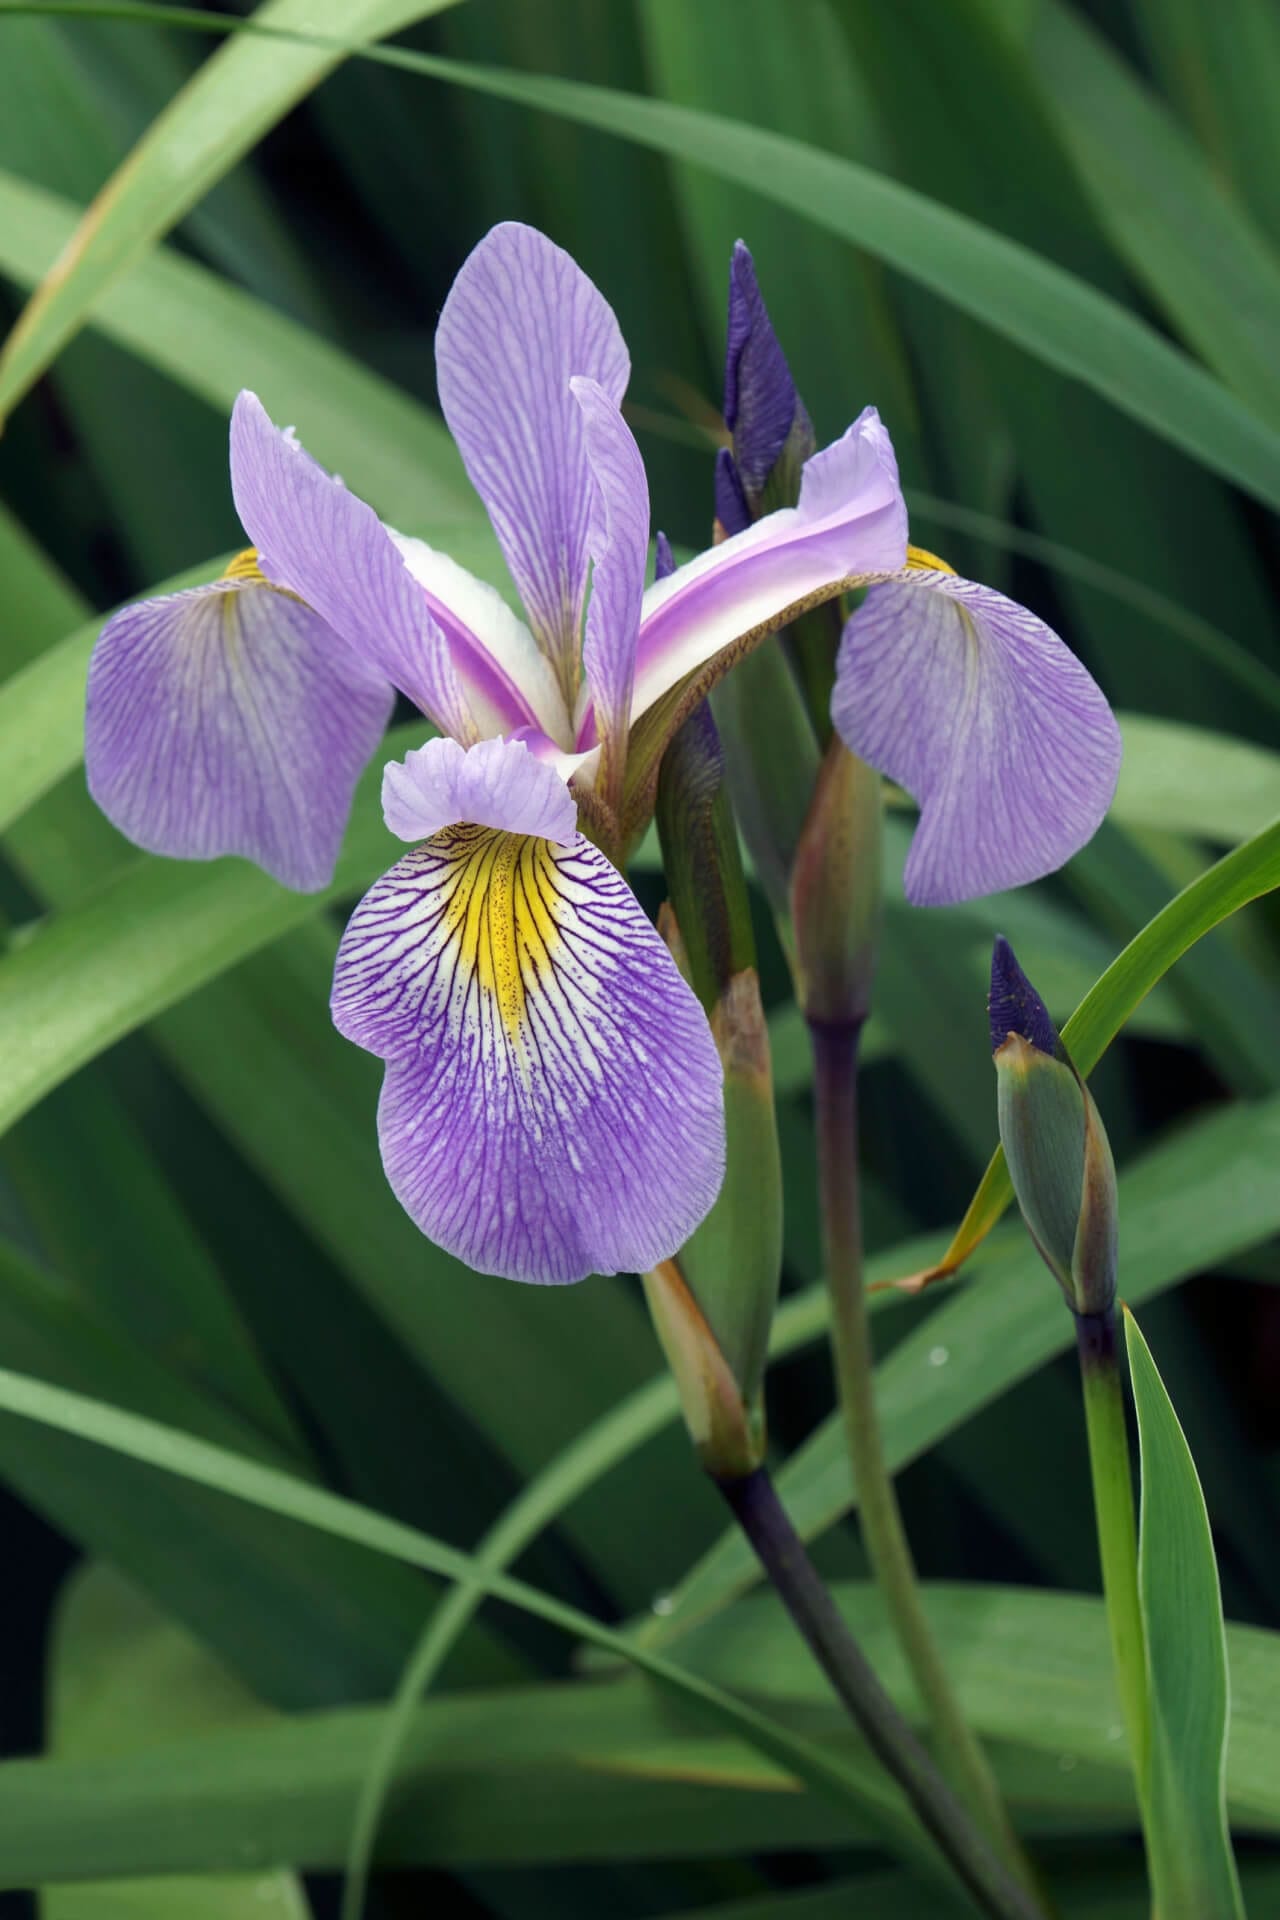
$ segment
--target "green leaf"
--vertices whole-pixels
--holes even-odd
[[[140,1470],[134,1464],[51,1430],[36,1436],[27,1424],[0,1418],[0,1476],[31,1506],[87,1551],[120,1567],[161,1606],[196,1632],[264,1698],[283,1706],[311,1706],[378,1693],[397,1673],[422,1615],[423,1587],[413,1575],[302,1529],[290,1527],[205,1490]],[[218,1399],[177,1375],[99,1315],[76,1287],[39,1269],[0,1241],[0,1347],[17,1364],[61,1386],[107,1398],[178,1428],[275,1463],[291,1457]]]
[[[399,49],[374,48],[363,55],[592,126],[735,180],[750,179],[758,192],[860,246],[1054,367],[1084,382],[1138,421],[1268,504],[1280,507],[1280,435],[1252,416],[1223,386],[1117,303],[1036,253],[867,168],[780,135],[666,102],[548,76],[501,71]]]
[[[104,1070],[95,1068],[41,1103],[0,1142],[2,1165],[49,1266],[77,1288],[110,1329],[198,1392],[235,1410],[259,1434],[299,1460],[308,1457],[299,1432],[264,1364],[233,1295]]]
[[[0,668],[7,673],[26,661],[47,639],[69,631],[83,618],[83,602],[11,511],[0,502],[0,577],[5,580],[7,610],[4,647]],[[2,247],[3,219],[0,215],[0,243]],[[10,741],[5,753],[13,749]]]
[[[414,1717],[380,1851],[380,1864],[473,1868],[603,1860],[636,1861],[867,1845],[874,1831],[816,1796],[797,1791],[795,1781],[741,1743],[709,1732],[649,1688],[562,1685],[440,1696]],[[377,1735],[379,1711],[361,1708],[175,1740],[118,1760],[22,1760],[0,1767],[1,1886],[89,1876],[264,1870],[286,1862],[319,1869],[341,1866],[357,1783]],[[850,1764],[871,1782],[874,1766],[850,1748]]]
[[[157,248],[96,298],[88,323],[226,415],[242,386],[256,390],[275,419],[297,423],[308,450],[370,500],[394,523],[417,532],[422,519],[457,520],[460,529],[480,522],[480,510],[466,483],[459,458],[442,423],[398,387],[362,367],[343,351],[218,275],[169,249]],[[9,174],[0,173],[0,270],[23,286],[35,283],[49,257],[67,248],[76,230],[79,209],[65,199]],[[61,626],[67,633],[79,618],[73,611]]]
[[[1184,336],[1226,384],[1257,408],[1273,425],[1280,424],[1280,383],[1272,344],[1280,325],[1280,264],[1264,238],[1221,187],[1205,157],[1101,34],[1059,0],[1041,0],[1031,11],[1024,44],[1040,86],[1040,95],[1088,190],[1097,216],[1121,253]]]
[[[1135,0],[1133,11],[1153,64],[1168,92],[1194,130],[1215,171],[1230,183],[1239,201],[1250,208],[1273,244],[1280,246],[1280,146],[1273,107],[1272,79],[1280,62],[1280,20],[1269,0],[1225,0],[1209,8],[1197,0]]]
[[[1168,991],[1183,1005],[1194,1040],[1230,1088],[1255,1097],[1280,1087],[1280,1002],[1269,966],[1260,964],[1222,929],[1213,929],[1190,948],[1167,979]],[[1161,915],[1169,894],[1170,876],[1144,849],[1137,838],[1108,819],[1064,871],[1064,883],[1088,906],[1092,918],[1120,941],[1133,941]],[[1188,864],[1194,874],[1201,863],[1191,854]]]
[[[1280,436],[1257,419],[1216,381],[1124,308],[1036,253],[864,167],[779,135],[722,117],[554,77],[504,72],[408,54],[395,56],[397,64],[597,127],[738,181],[749,179],[757,191],[872,253],[1060,371],[1079,379],[1144,425],[1269,504],[1280,507]]]
[[[1229,1687],[1219,1579],[1208,1513],[1188,1445],[1146,1343],[1131,1313],[1126,1315],[1125,1331],[1138,1424],[1141,1470],[1139,1586],[1146,1641],[1151,1730],[1147,1833],[1154,1906],[1163,1920],[1243,1920],[1243,1906],[1227,1823],[1225,1777],[1229,1713]]]
[[[1074,1343],[1073,1323],[1041,1262],[1018,1227],[1003,1233],[986,1247],[976,1279],[904,1337],[877,1369],[877,1397],[888,1464],[897,1472],[998,1396]],[[1222,1110],[1184,1130],[1121,1173],[1120,1206],[1124,1229],[1124,1292],[1132,1303],[1152,1297],[1241,1248],[1256,1244],[1280,1229],[1280,1188],[1268,1172],[1280,1147],[1280,1098]],[[785,1464],[776,1478],[794,1525],[805,1540],[819,1536],[853,1505],[842,1424],[832,1415]],[[759,1571],[735,1534],[726,1532],[671,1596],[665,1616],[639,1630],[650,1644],[663,1644],[754,1582]],[[903,1268],[892,1252],[870,1264],[872,1283]]]
[[[1144,996],[1201,937],[1244,906],[1280,885],[1280,822],[1263,830],[1188,885],[1127,945],[1060,1030],[1079,1070],[1087,1077]],[[972,1252],[1001,1217],[1013,1196],[1002,1150],[997,1148],[965,1216],[935,1272],[953,1272]]]
[[[985,1740],[1049,1757],[1067,1773],[1077,1766],[1109,1772],[1129,1820],[1136,1825],[1136,1807],[1110,1653],[1105,1607],[1100,1597],[980,1584],[926,1583],[922,1590],[929,1618],[967,1718]],[[733,1680],[750,1698],[775,1710],[828,1707],[830,1694],[774,1595],[764,1590],[739,1601],[681,1638],[680,1657],[690,1668],[724,1685]],[[1226,1629],[1239,1700],[1229,1770],[1230,1803],[1243,1824],[1271,1832],[1280,1828],[1280,1731],[1270,1707],[1280,1678],[1280,1634],[1234,1624]],[[886,1688],[904,1706],[911,1698],[909,1673],[881,1597],[872,1584],[837,1584],[834,1596]]]
[[[1110,817],[1128,827],[1147,827],[1233,845],[1262,833],[1274,820],[1280,797],[1280,754],[1233,736],[1138,713],[1119,714],[1125,753]]]
[[[797,1793],[786,1773],[641,1682],[546,1684],[474,1694],[440,1694],[412,1716],[379,1854],[384,1864],[465,1864],[695,1856],[857,1845],[868,1833],[812,1795]],[[114,1763],[13,1761],[0,1770],[0,1878],[224,1870],[231,1862],[329,1867],[341,1861],[356,1785],[374,1747],[381,1715],[361,1707],[171,1741]],[[1135,1823],[1107,1658],[1105,1619],[1097,1599],[1004,1588],[929,1586],[925,1602],[975,1723],[991,1733],[993,1757],[1028,1828],[1070,1834],[1075,1853],[1087,1833],[1131,1833]],[[697,1675],[740,1687],[748,1671],[751,1696],[784,1726],[805,1730],[871,1776],[840,1712],[770,1595],[735,1609],[688,1644]],[[1277,1667],[1276,1635],[1232,1626],[1230,1648],[1248,1699],[1232,1774],[1232,1799],[1243,1823],[1268,1837],[1280,1830],[1276,1730],[1267,1711]],[[873,1649],[890,1690],[906,1705],[910,1690],[882,1604],[870,1587],[838,1588],[840,1607]],[[940,1896],[916,1883],[903,1917],[943,1911]]]
[[[59,1603],[53,1631],[49,1697],[50,1749],[61,1757],[122,1756],[166,1738],[226,1725],[252,1723],[264,1717],[259,1702],[189,1634],[165,1620],[143,1596],[107,1568],[91,1564],[72,1575]],[[185,1920],[240,1920],[249,1911],[267,1920],[308,1920],[310,1910],[296,1877],[280,1870],[266,1874],[90,1883],[45,1891],[40,1898],[42,1920],[170,1920],[179,1912]]]
[[[278,41],[269,45],[245,35],[218,49],[182,91],[166,107],[102,191],[15,326],[0,357],[0,417],[8,413],[82,324],[97,298],[215,184],[337,64],[341,48]],[[438,11],[450,0],[268,0],[256,16],[263,24],[305,28],[322,36],[333,30],[355,46]]]
[[[774,1765],[801,1780],[911,1858],[919,1854],[923,1844],[914,1823],[901,1811],[896,1795],[877,1772],[873,1783],[842,1759],[833,1759],[812,1742],[625,1638],[588,1615],[439,1542],[423,1532],[239,1454],[104,1403],[7,1370],[0,1370],[0,1408],[128,1457],[385,1556],[456,1581],[473,1581],[492,1597],[506,1601],[604,1651],[631,1662],[674,1699],[694,1709],[719,1731],[743,1739]]]

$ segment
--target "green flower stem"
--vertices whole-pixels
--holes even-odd
[[[1149,1722],[1146,1680],[1145,1640],[1139,1596],[1137,1535],[1130,1451],[1114,1308],[1101,1313],[1075,1317],[1102,1576],[1116,1677],[1140,1803],[1145,1808],[1147,1793]]]
[[[858,1159],[856,1086],[859,1026],[811,1021],[819,1166],[835,1370],[848,1442],[864,1545],[925,1709],[938,1758],[954,1789],[1026,1887],[1036,1888],[1035,1874],[1015,1833],[987,1758],[961,1712],[928,1622],[892,1479],[886,1464],[875,1402],[873,1349],[864,1286]]]
[[[820,1578],[781,1503],[766,1469],[758,1468],[746,1476],[715,1481],[790,1616],[876,1756],[895,1779],[923,1825],[982,1911],[998,1920],[1041,1920],[1042,1909],[1008,1868],[954,1794],[881,1685]]]

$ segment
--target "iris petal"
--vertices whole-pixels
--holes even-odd
[[[919,904],[947,904],[1027,883],[1060,866],[1096,832],[1114,793],[1121,756],[1120,732],[1103,694],[1081,663],[1042,620],[994,590],[941,571],[912,571],[872,589],[844,629],[832,702],[832,720],[849,749],[913,793],[922,810],[904,872],[908,897]]]
[[[591,486],[579,409],[568,387],[575,374],[597,381],[612,402],[620,402],[629,374],[629,358],[614,315],[603,297],[570,256],[533,228],[506,222],[492,229],[463,263],[443,309],[435,341],[441,407],[473,483],[486,507],[540,646],[546,651],[567,694],[575,682],[588,571]]]
[[[117,612],[101,634],[90,662],[86,707],[86,772],[92,797],[119,829],[146,850],[191,859],[242,854],[297,891],[319,890],[331,879],[357,779],[378,746],[394,704],[391,686],[361,663],[313,610],[258,579],[244,574]]]
[[[593,569],[582,656],[598,734],[604,747],[604,796],[616,807],[621,793],[649,539],[649,494],[641,453],[619,409],[595,381],[575,378],[570,385],[582,412],[586,447],[594,483],[594,508],[589,538]]]
[[[258,551],[262,572],[278,586],[291,590],[313,607],[380,675],[412,699],[442,730],[467,741],[477,734],[452,664],[447,643],[392,536],[373,511],[312,459],[291,434],[274,426],[256,395],[240,393],[231,420],[232,485],[239,517]]]
[[[573,741],[565,702],[548,662],[535,643],[531,633],[493,586],[473,575],[451,557],[420,540],[391,532],[408,570],[423,589],[431,613],[446,638],[453,665],[482,738],[533,726],[566,747]]]
[[[767,630],[786,611],[847,578],[896,570],[905,560],[907,523],[892,446],[875,410],[868,407],[842,438],[805,463],[798,506],[777,510],[652,585],[645,594],[637,656],[633,722],[676,684],[743,638]],[[578,747],[594,744],[594,727],[590,715],[579,730]]]
[[[429,838],[441,829],[463,822],[541,836],[569,846],[576,836],[576,805],[563,779],[522,741],[487,740],[465,750],[453,740],[435,739],[386,767],[383,784],[383,806],[387,827],[400,838],[413,841]]]
[[[371,889],[354,913],[338,954],[332,1005],[338,1029],[388,1063],[378,1112],[383,1165],[400,1201],[426,1235],[478,1270],[536,1283],[568,1283],[594,1272],[643,1271],[676,1252],[712,1205],[723,1175],[722,1071],[704,1014],[622,877],[582,835],[568,847],[524,834],[467,825],[448,828],[407,855]]]

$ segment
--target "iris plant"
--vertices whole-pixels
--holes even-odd
[[[908,558],[906,515],[890,440],[872,407],[802,467],[798,504],[763,514],[645,590],[651,512],[642,458],[620,410],[630,364],[612,309],[570,258],[536,230],[509,223],[493,229],[462,266],[439,320],[435,352],[442,408],[509,567],[525,616],[444,554],[392,531],[244,392],[231,418],[231,486],[251,546],[216,583],[125,608],[106,625],[89,668],[86,753],[89,787],[106,814],[141,847],[190,859],[245,854],[291,888],[322,889],[330,880],[359,774],[377,750],[398,690],[438,731],[383,776],[385,822],[411,846],[354,911],[339,950],[332,1003],[337,1028],[386,1063],[378,1127],[389,1182],[422,1231],[475,1268],[544,1283],[653,1266],[681,1246],[715,1199],[723,1168],[721,1067],[702,1011],[620,873],[650,814],[659,758],[676,727],[740,654],[805,608],[850,587],[877,581],[845,631],[832,716],[850,747],[915,793],[923,809],[906,874],[912,898],[945,901],[1031,879],[1059,864],[1093,832],[1111,796],[1119,756],[1114,723],[1094,682],[1043,623],[999,594]]]

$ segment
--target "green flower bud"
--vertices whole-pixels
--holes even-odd
[[[1117,1281],[1118,1221],[1115,1170],[1107,1136],[1091,1094],[1075,1068],[1039,996],[1021,970],[1007,942],[1001,936],[994,946],[990,1003],[991,1037],[997,1074],[1000,1135],[1018,1203],[1031,1236],[1075,1315],[1105,1315],[1114,1304]]]
[[[791,883],[791,910],[798,999],[806,1019],[820,1024],[859,1028],[869,1012],[881,921],[881,792],[879,776],[835,739],[826,751],[793,864]]]
[[[680,729],[664,756],[658,785],[657,818],[671,903],[659,919],[660,930],[707,1011],[724,1070],[726,1173],[716,1204],[680,1254],[676,1270],[689,1298],[684,1302],[671,1276],[646,1283],[652,1311],[679,1384],[687,1421],[707,1464],[723,1475],[732,1469],[727,1459],[715,1464],[706,1450],[729,1450],[740,1464],[742,1441],[728,1410],[724,1377],[735,1383],[739,1419],[757,1439],[762,1431],[762,1389],[769,1334],[778,1294],[782,1253],[782,1188],[766,1021],[761,1003],[747,893],[716,727],[705,702]],[[719,1360],[713,1365],[705,1346],[710,1342]]]

